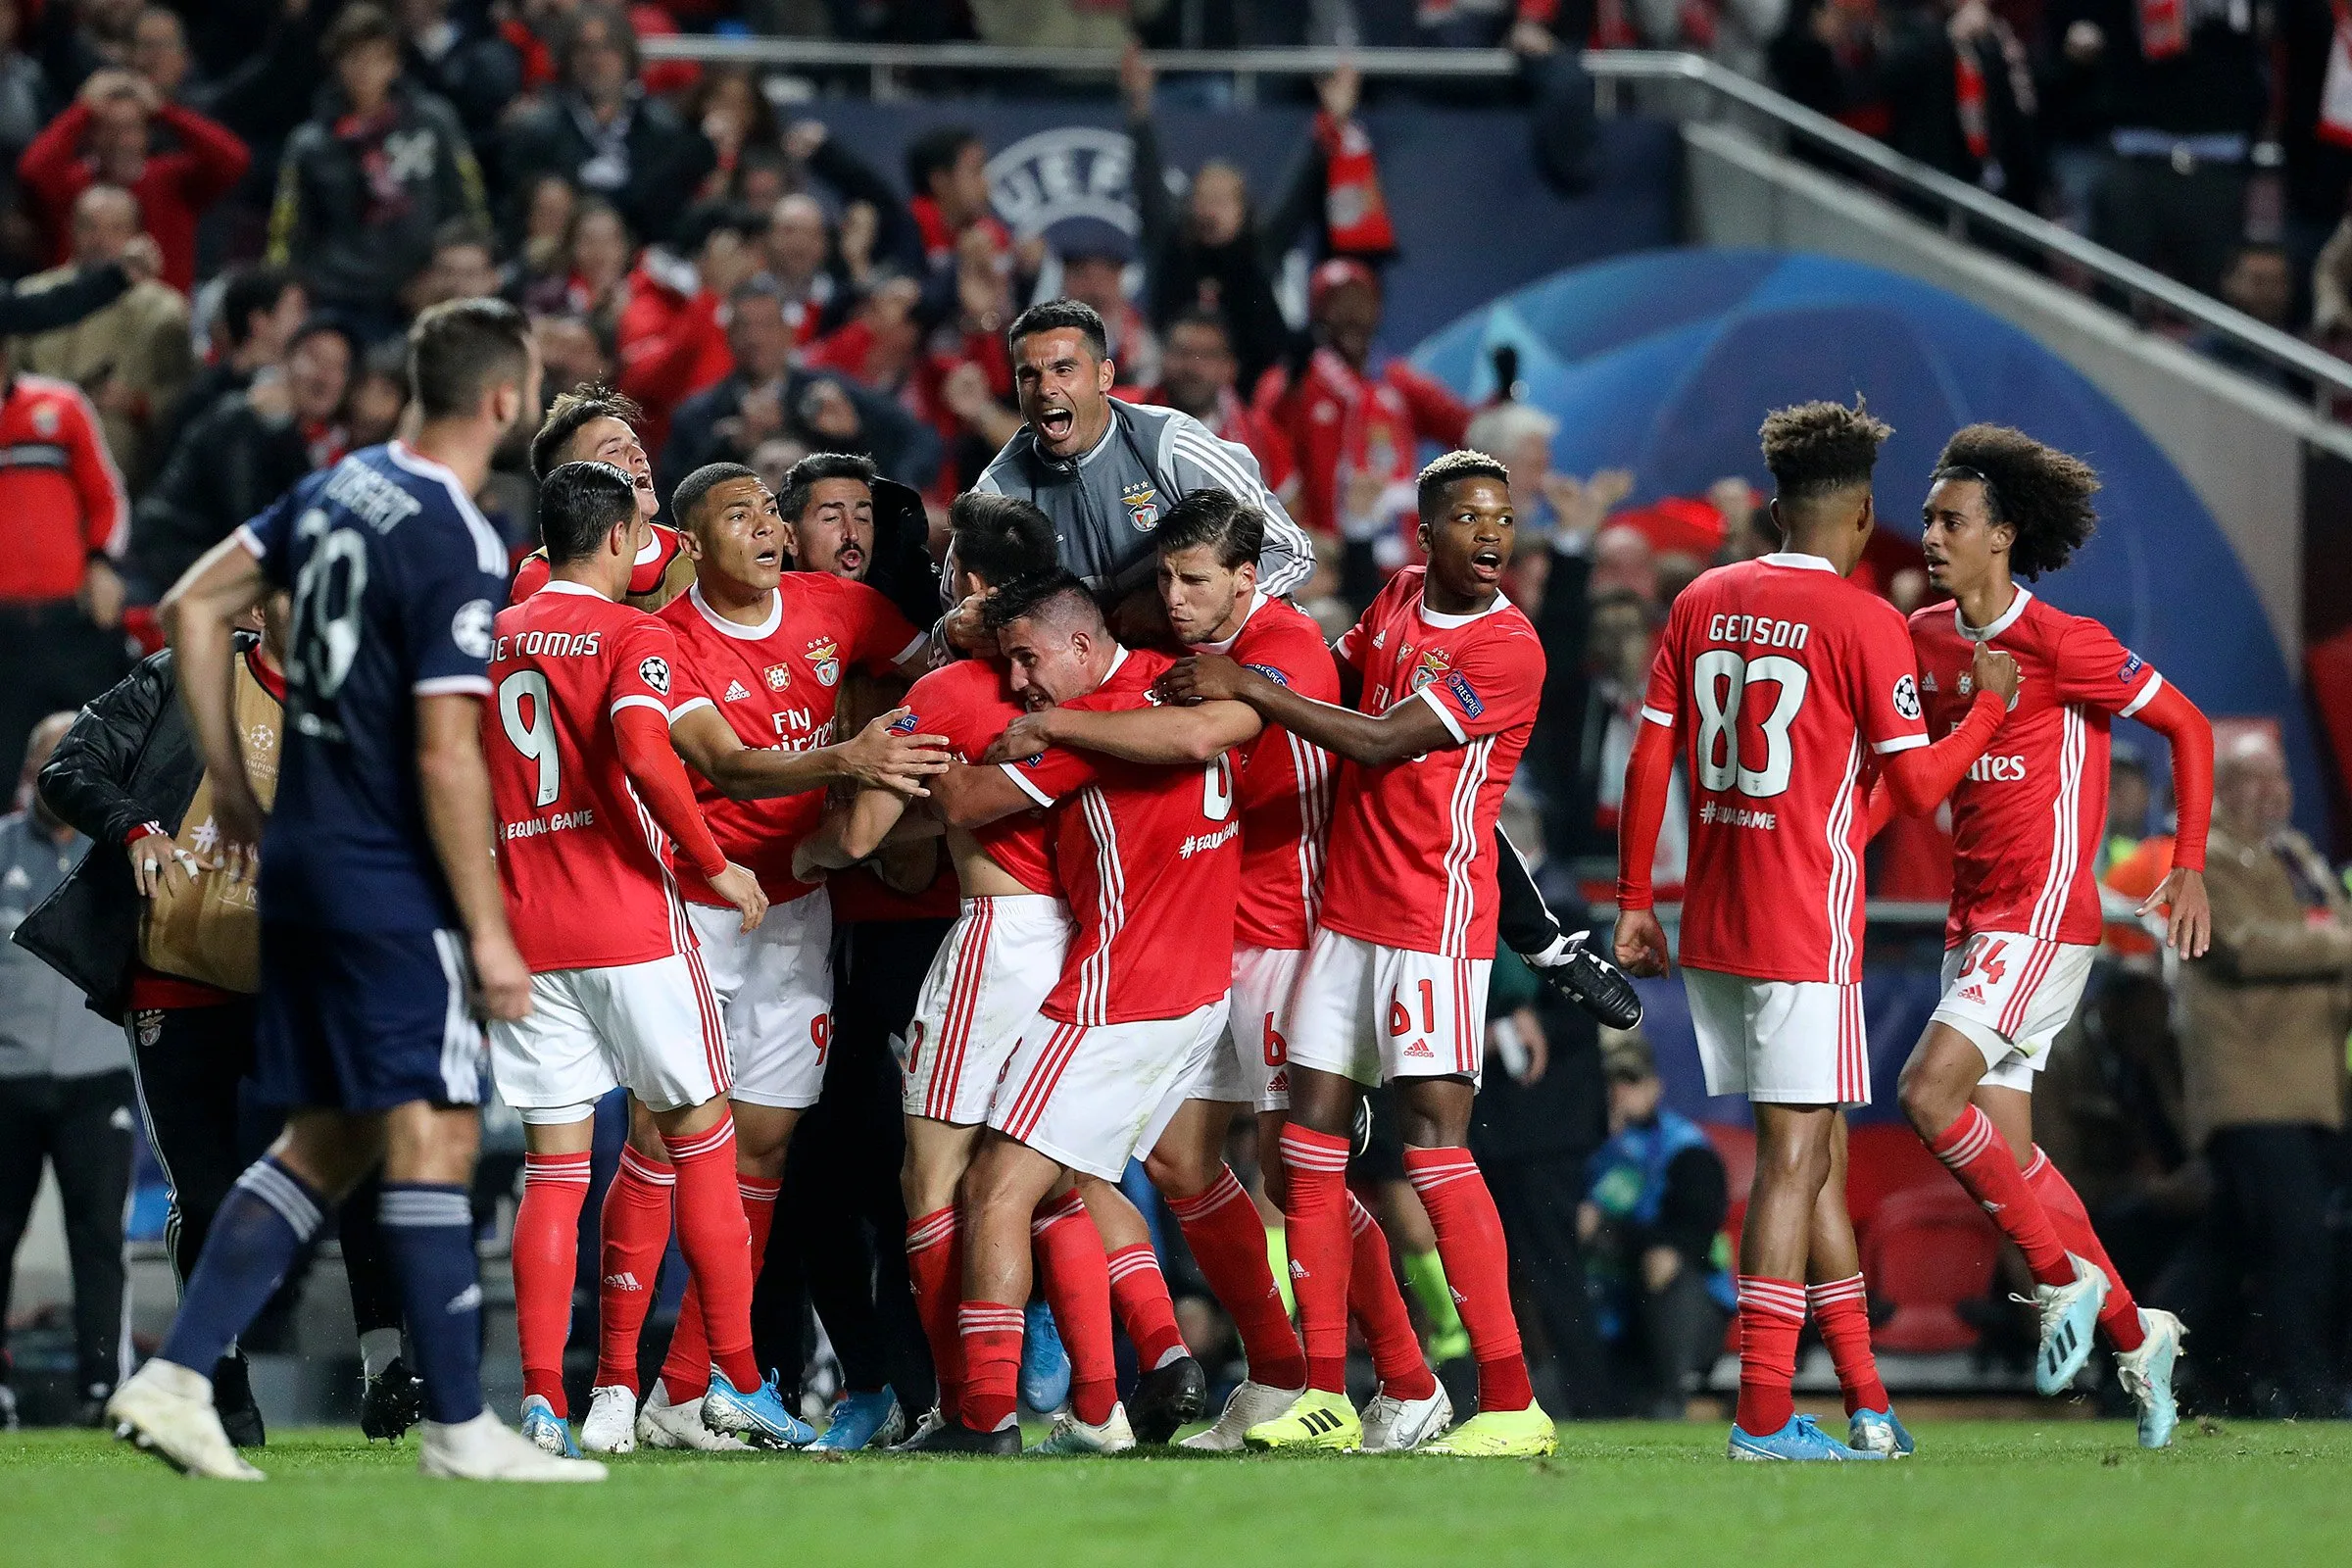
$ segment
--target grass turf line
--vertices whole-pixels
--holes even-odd
[[[193,1483],[94,1433],[0,1435],[0,1561],[15,1566],[170,1563],[174,1568],[358,1568],[374,1564],[804,1558],[917,1562],[949,1552],[956,1562],[1215,1565],[1338,1563],[1739,1562],[1741,1568],[1860,1558],[1877,1565],[2066,1564],[2343,1560],[2352,1547],[2352,1426],[2235,1424],[2201,1432],[2184,1426],[2173,1451],[2143,1454],[2122,1423],[1922,1424],[1922,1458],[1887,1464],[1799,1467],[1729,1464],[1718,1429],[1696,1425],[1563,1426],[1558,1457],[1530,1463],[1386,1456],[1243,1457],[1166,1454],[1084,1461],[640,1454],[620,1458],[603,1487],[485,1488],[424,1481],[415,1473],[416,1444],[367,1446],[347,1431],[288,1432],[258,1457],[273,1478],[265,1486]]]

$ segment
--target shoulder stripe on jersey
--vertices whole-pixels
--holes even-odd
[[[665,721],[674,722],[674,716],[667,708],[657,699],[639,694],[633,694],[614,700],[608,712],[616,717],[622,710],[633,708],[649,709],[663,715]]]
[[[894,665],[903,664],[911,657],[927,648],[930,640],[928,632],[918,630],[913,639],[894,656],[891,662]]]
[[[1025,773],[1019,766],[1013,763],[999,763],[999,767],[1033,801],[1041,808],[1051,808],[1056,805],[1055,799],[1045,794]]]
[[[1669,728],[1673,727],[1675,720],[1672,715],[1645,705],[1640,710],[1642,718],[1650,723]]]
[[[2151,670],[2149,678],[2140,691],[2124,707],[2118,710],[2118,716],[2128,718],[2132,717],[2156,696],[2164,684],[2163,676]]]
[[[1455,714],[1438,697],[1436,683],[1421,687],[1414,695],[1425,700],[1440,717],[1446,728],[1457,744],[1466,745],[1470,739]]]
[[[486,676],[465,675],[448,675],[417,680],[412,687],[413,694],[418,696],[455,695],[489,696],[493,688]]]
[[[709,697],[697,696],[682,703],[668,710],[669,721],[673,726],[686,715],[699,709],[710,709],[716,712],[716,706]]]
[[[1878,755],[1890,755],[1929,745],[1929,738],[1923,733],[1914,735],[1900,736],[1872,744],[1872,751]]]

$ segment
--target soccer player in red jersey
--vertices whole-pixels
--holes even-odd
[[[1951,791],[1954,868],[1941,1000],[1900,1078],[1901,1106],[1923,1139],[2019,1248],[2035,1279],[2041,1333],[2035,1382],[2044,1395],[2062,1391],[2089,1357],[2094,1322],[2115,1347],[2120,1380],[2136,1404],[2141,1446],[2166,1446],[2178,1416],[2171,1383],[2183,1330],[2172,1313],[2138,1307],[2095,1236],[2080,1197],[2033,1141],[2031,1090],[2055,1038],[2079,1004],[2103,929],[2094,851],[2105,820],[2111,717],[2136,718],[2165,736],[2171,747],[2179,821],[2172,870],[2139,911],[2169,906],[2167,939],[2183,959],[2204,955],[2211,921],[2201,874],[2211,810],[2214,750],[2211,726],[2192,703],[2095,620],[2059,612],[2015,581],[2063,567],[2091,532],[2097,477],[2087,465],[2006,427],[1978,424],[1955,433],[1939,458],[1924,509],[1923,548],[1931,579],[1955,601],[1923,608],[1909,617],[1931,733],[1950,730],[1969,699],[1972,654],[1984,647],[2012,654],[2024,674],[2018,698],[1984,754]]]
[[[902,1046],[903,1099],[907,1152],[902,1170],[908,1274],[940,1387],[939,1406],[906,1446],[915,1451],[995,1450],[1006,1446],[1001,1437],[961,1426],[959,1311],[964,1239],[956,1193],[984,1130],[991,1099],[1017,1044],[1060,974],[1073,928],[1054,863],[1052,818],[1036,809],[1018,809],[972,829],[946,827],[946,844],[961,892],[959,915],[929,966]],[[1052,521],[1027,501],[976,491],[959,496],[951,508],[953,590],[958,601],[1054,570],[1056,558]],[[906,694],[902,724],[941,733],[958,763],[972,764],[1024,708],[1011,692],[1003,661],[976,656],[924,674]],[[937,817],[907,810],[904,795],[870,788],[832,814],[796,856],[795,873],[808,880],[869,856],[894,829],[938,830]],[[1074,1367],[1074,1382],[1111,1378],[1106,1298],[1098,1338],[1071,1325],[1072,1353],[1092,1363]],[[1090,1225],[1081,1240],[1101,1250]]]
[[[637,404],[627,396],[594,385],[557,396],[529,450],[532,474],[541,481],[558,466],[573,461],[598,461],[612,465],[632,476],[641,514],[649,520],[648,538],[641,544],[620,603],[650,612],[658,612],[693,581],[693,562],[684,552],[682,535],[674,528],[651,522],[659,511],[651,465],[634,425],[643,416]],[[544,546],[525,557],[516,570],[509,603],[519,604],[550,580],[551,564]]]
[[[1685,981],[1710,1094],[1745,1093],[1755,1111],[1758,1158],[1740,1251],[1740,1395],[1728,1451],[1733,1459],[1846,1460],[1909,1450],[1872,1362],[1858,1258],[1844,1202],[1844,1107],[1870,1099],[1859,979],[1869,767],[1881,768],[1898,803],[1934,803],[1983,751],[2016,684],[2015,662],[1985,650],[1972,668],[1977,697],[1960,727],[1931,748],[1902,617],[1888,604],[1846,581],[1875,526],[1870,475],[1888,427],[1859,410],[1823,402],[1778,411],[1763,422],[1762,452],[1778,487],[1771,511],[1784,550],[1704,574],[1676,599],[1654,662],[1627,781],[1620,842],[1618,961],[1637,974],[1663,974],[1668,947],[1653,909],[1649,871],[1679,739],[1687,748],[1691,846],[1681,938]],[[1793,1411],[1789,1386],[1809,1298],[1847,1395],[1850,1448]]]
[[[1281,1190],[1280,1134],[1290,1106],[1288,1050],[1295,998],[1320,901],[1337,765],[1324,750],[1266,722],[1246,703],[1220,702],[1111,712],[1048,707],[1016,722],[987,754],[997,761],[1066,744],[1144,763],[1198,764],[1230,749],[1241,752],[1242,897],[1237,912],[1229,1025],[1209,1065],[1147,1158],[1147,1168],[1177,1217],[1196,1261],[1240,1333],[1250,1372],[1210,1430],[1185,1440],[1185,1446],[1211,1451],[1239,1450],[1250,1428],[1286,1412],[1305,1391],[1305,1357],[1270,1270],[1265,1227],[1223,1155],[1234,1116],[1255,1111],[1263,1170],[1278,1200]],[[1224,655],[1312,700],[1337,703],[1341,679],[1319,628],[1309,617],[1255,586],[1263,518],[1254,509],[1220,490],[1186,496],[1162,518],[1155,534],[1158,594],[1177,637],[1196,651]],[[1364,1413],[1365,1448],[1407,1449],[1445,1428],[1451,1406],[1426,1364],[1389,1263],[1386,1236],[1350,1197],[1355,1252],[1348,1294],[1382,1374],[1382,1392]]]
[[[1226,656],[1199,656],[1177,666],[1163,685],[1171,700],[1238,699],[1292,735],[1343,757],[1318,922],[1293,1004],[1290,1120],[1282,1135],[1289,1246],[1309,1387],[1286,1414],[1248,1430],[1250,1446],[1357,1447],[1363,1423],[1345,1394],[1346,1328],[1353,1248],[1345,1176],[1360,1085],[1389,1082],[1399,1098],[1407,1172],[1427,1210],[1479,1364],[1479,1412],[1419,1451],[1489,1456],[1550,1453],[1552,1422],[1534,1401],[1509,1298],[1507,1257],[1497,1212],[1465,1144],[1483,1053],[1487,981],[1497,940],[1496,815],[1536,718],[1545,659],[1532,626],[1499,591],[1515,529],[1506,467],[1483,453],[1457,452],[1436,460],[1418,477],[1419,538],[1430,564],[1398,573],[1337,647],[1345,707],[1312,699]]]
[[[601,462],[562,465],[542,487],[541,520],[553,576],[540,593],[497,617],[482,729],[499,830],[501,882],[519,947],[532,970],[532,1012],[492,1026],[493,1076],[526,1126],[525,1191],[514,1228],[517,1315],[525,1372],[522,1431],[550,1452],[578,1455],[564,1420],[561,1371],[596,1101],[622,1083],[652,1111],[675,1169],[679,1236],[700,1290],[711,1353],[746,1424],[772,1442],[806,1431],[759,1377],[751,1351],[749,1241],[733,1171],[727,1037],[668,859],[673,843],[747,929],[758,926],[767,905],[753,873],[727,860],[699,810],[669,736],[676,643],[660,621],[615,603],[648,528],[626,473]]]
[[[1114,1183],[1130,1157],[1158,1141],[1224,1026],[1239,878],[1238,786],[1232,759],[1222,752],[1202,764],[1158,768],[1058,748],[1003,767],[951,768],[935,786],[947,821],[968,829],[1032,807],[1054,809],[1055,860],[1077,928],[1059,977],[1010,1057],[990,1108],[989,1127],[965,1183],[968,1227],[960,1322],[963,1353],[962,1422],[976,1433],[1009,1431],[1030,1267],[1028,1228],[1040,1203],[1063,1189],[1073,1171]],[[1008,685],[1024,702],[1114,710],[1144,706],[1168,658],[1119,647],[1080,580],[1063,572],[1000,588],[987,607],[1008,664]],[[1136,1442],[1114,1389],[1073,1381],[1072,1404],[1043,1447],[1050,1452],[1114,1452]]]
[[[689,474],[672,497],[671,514],[686,530],[697,583],[661,612],[680,647],[672,742],[704,777],[696,792],[722,849],[757,874],[771,906],[759,929],[746,933],[700,877],[681,876],[681,890],[724,1014],[733,1051],[738,1169],[754,1252],[762,1251],[792,1125],[820,1091],[831,1008],[830,915],[823,891],[792,877],[792,851],[823,818],[823,783],[884,783],[895,775],[858,761],[903,744],[936,749],[937,737],[889,733],[902,711],[882,715],[853,742],[834,743],[836,691],[846,669],[920,671],[928,662],[923,639],[879,592],[825,574],[781,571],[782,534],[773,497],[754,471],[737,465],[712,465]],[[633,1350],[663,1239],[663,1171],[651,1152],[633,1147],[606,1206],[605,1341],[597,1387],[633,1386]],[[699,1311],[683,1310],[660,1383],[638,1411],[637,1438],[662,1446],[706,1446],[708,1424],[696,1410],[710,1360],[698,1335]],[[809,758],[809,778],[791,793],[730,789],[717,767],[745,752]],[[915,776],[945,764],[945,754],[928,748]]]

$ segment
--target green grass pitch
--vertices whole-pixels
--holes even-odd
[[[2352,1562],[2352,1425],[2184,1426],[2174,1450],[2143,1454],[2119,1423],[1924,1423],[1920,1458],[1888,1464],[1803,1468],[1729,1464],[1719,1429],[1695,1424],[1563,1427],[1559,1455],[1535,1463],[1359,1457],[1137,1456],[1093,1461],[640,1454],[622,1458],[601,1488],[487,1488],[420,1480],[414,1440],[392,1449],[339,1430],[285,1433],[260,1457],[273,1478],[260,1487],[191,1482],[93,1433],[0,1436],[0,1564],[346,1568],[374,1564],[960,1563],[1130,1565],[1350,1564],[2312,1564]]]

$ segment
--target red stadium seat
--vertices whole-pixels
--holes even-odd
[[[1874,1343],[1881,1351],[1927,1353],[1962,1350],[1975,1346],[1979,1334],[1958,1315],[1958,1304],[1984,1297],[1991,1284],[2000,1237],[1990,1221],[1956,1183],[1940,1179],[1936,1185],[1913,1187],[1887,1195],[1878,1203],[1874,1222],[1860,1247],[1871,1295],[1894,1307],[1891,1315],[1874,1331]]]

